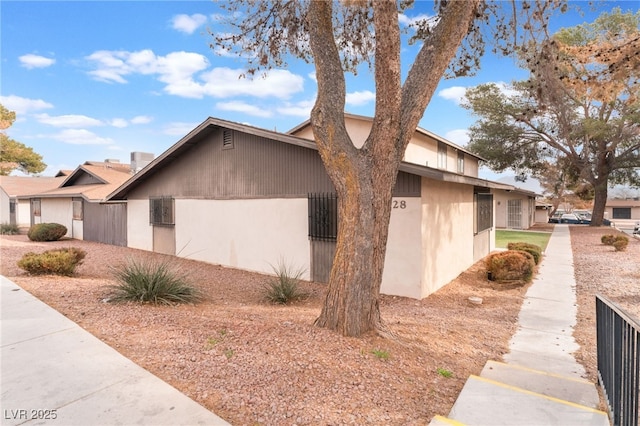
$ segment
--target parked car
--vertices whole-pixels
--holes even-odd
[[[640,222],[636,222],[634,226],[633,233],[635,235],[640,235]]]
[[[549,218],[548,223],[560,223],[560,219],[564,213],[564,211],[557,211]]]
[[[590,223],[590,220],[584,219],[578,215],[574,213],[564,213],[560,218],[559,223],[572,224],[586,224]]]

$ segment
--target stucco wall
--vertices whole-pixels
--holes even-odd
[[[6,224],[10,223],[10,215],[9,211],[10,199],[8,195],[4,190],[0,189],[0,224]]]
[[[421,199],[417,197],[408,198],[394,198],[392,202],[392,212],[390,221],[388,241],[381,290],[383,294],[417,298],[421,298],[421,269],[422,265],[421,254]]]
[[[41,215],[40,219],[41,223],[56,223],[64,225],[67,229],[66,237],[77,238],[73,234],[72,216],[73,212],[72,204],[70,198],[41,198]]]
[[[175,206],[176,236],[176,250],[179,256],[242,269],[273,274],[272,264],[276,268],[281,260],[293,268],[305,268],[304,280],[310,277],[310,244],[308,238],[308,215],[307,198],[303,199],[261,199],[239,200],[176,200]]]
[[[81,220],[72,220],[72,232],[73,238],[82,240],[84,239],[83,232],[83,221]]]
[[[153,229],[149,222],[149,200],[127,200],[127,246],[133,248],[150,251],[153,251]]]
[[[17,222],[20,227],[30,227],[31,223],[31,203],[29,199],[19,199],[16,205],[16,218]]]
[[[452,183],[438,182],[423,178],[422,205],[422,259],[423,264],[422,285],[422,297],[426,297],[448,283],[473,264],[473,187]]]

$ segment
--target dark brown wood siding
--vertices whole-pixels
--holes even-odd
[[[151,180],[153,184],[143,182],[128,194],[128,199],[143,199],[152,196],[172,196],[176,198],[225,199],[248,198],[306,197],[308,193],[325,192],[334,192],[334,187],[327,174],[318,152],[311,149],[237,131],[232,131],[233,148],[223,148],[223,128],[216,128],[201,140],[193,141],[193,147],[172,159],[167,158],[162,168],[157,170]],[[399,173],[395,196],[420,196],[420,177],[406,173]],[[227,137],[227,146],[231,145]]]
[[[92,241],[119,246],[127,247],[127,218],[126,203],[112,203],[108,204],[92,203],[84,201],[83,210],[83,240]]]

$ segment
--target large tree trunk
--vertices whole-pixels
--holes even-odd
[[[594,189],[595,195],[594,200],[594,204],[590,226],[602,226],[604,217],[605,208],[608,196],[608,178],[594,185]]]
[[[473,21],[479,0],[457,1],[448,4],[429,43],[425,43],[411,69],[403,88],[401,81],[400,56],[400,36],[397,5],[394,0],[373,1],[376,36],[375,69],[376,91],[376,110],[370,134],[362,147],[358,149],[353,144],[346,130],[344,119],[346,88],[340,56],[333,37],[331,1],[311,1],[308,14],[310,42],[315,62],[318,85],[317,99],[311,114],[311,123],[319,152],[338,194],[339,216],[337,246],[325,301],[316,325],[338,331],[347,336],[359,336],[372,331],[379,331],[382,325],[378,300],[382,279],[391,210],[392,192],[396,181],[398,169],[408,143],[440,79]]]
[[[379,330],[382,325],[379,309],[378,300],[385,256],[390,214],[391,193],[395,180],[384,177],[363,176],[356,184],[338,188],[338,202],[340,220],[334,264],[330,276],[328,292],[320,315],[316,321],[316,325],[338,331],[345,336],[358,336],[374,330]]]

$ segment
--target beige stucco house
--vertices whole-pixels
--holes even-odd
[[[112,160],[103,162],[87,161],[68,174],[57,178],[58,185],[53,188],[19,197],[30,202],[30,224],[45,223],[58,223],[64,225],[67,229],[66,237],[83,240],[83,239],[120,245],[126,245],[124,241],[118,244],[118,235],[125,235],[126,222],[122,222],[126,217],[126,207],[123,203],[108,205],[101,203],[106,196],[132,176],[130,164],[122,164]],[[107,213],[106,210],[115,210]]]
[[[333,258],[337,221],[334,188],[325,170],[306,123],[285,134],[214,118],[208,118],[107,197],[106,202],[127,201],[127,246],[134,248],[164,253],[259,272],[272,273],[272,266],[283,260],[306,271],[304,278],[320,282],[326,282]],[[420,299],[437,290],[494,249],[494,207],[492,191],[514,189],[510,186],[477,178],[478,157],[457,146],[422,129],[418,129],[401,166],[393,196],[393,207],[382,288],[382,293]],[[367,118],[347,115],[347,127],[356,144],[366,135]]]
[[[30,195],[46,191],[59,186],[64,179],[63,174],[59,177],[39,177],[17,176],[0,176],[0,223],[16,225],[21,228],[29,228],[31,225],[31,210]]]
[[[616,220],[636,220],[640,221],[640,199],[636,198],[629,198],[625,199],[619,198],[608,199],[605,208],[605,218],[615,221]]]

